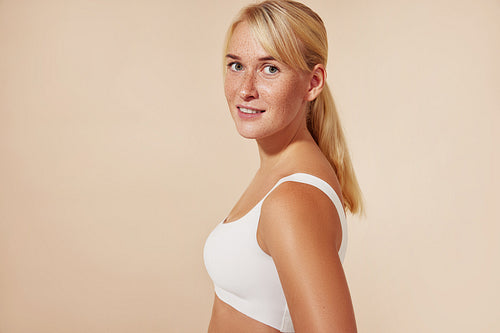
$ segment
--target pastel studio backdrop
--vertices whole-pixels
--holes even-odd
[[[168,1],[0,0],[0,333],[206,332],[213,298],[213,289],[203,265],[202,252],[205,238],[235,202],[259,164],[255,144],[238,137],[226,108],[221,78],[221,48],[228,23],[246,1]],[[329,81],[337,103],[367,206],[367,219],[349,218],[349,246],[344,263],[360,332],[391,333],[452,332],[498,332],[500,227],[499,196],[500,50],[500,4],[497,0],[347,1],[306,1],[323,17],[330,35]]]

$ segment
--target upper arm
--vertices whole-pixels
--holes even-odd
[[[338,253],[339,241],[342,232],[338,215],[333,203],[322,191],[310,185],[292,182],[288,182],[280,185],[271,193],[263,204],[259,226],[259,234],[266,251],[271,255],[275,263],[285,295],[296,332],[356,332],[354,313],[346,279]]]

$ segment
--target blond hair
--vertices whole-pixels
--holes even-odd
[[[225,47],[226,52],[232,35],[238,23],[244,21],[248,23],[255,37],[266,51],[277,60],[294,68],[310,72],[317,63],[326,66],[328,50],[327,35],[323,22],[319,16],[308,7],[301,3],[287,0],[268,0],[257,4],[253,4],[243,8],[228,30]],[[341,185],[345,208],[353,214],[363,213],[363,202],[361,190],[357,181],[344,135],[332,95],[326,82],[323,90],[315,100],[309,103],[307,126],[310,133],[333,168]]]

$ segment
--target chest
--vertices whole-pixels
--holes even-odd
[[[224,223],[228,224],[238,220],[247,214],[262,200],[272,187],[272,182],[267,181],[264,179],[255,179],[248,187],[232,208],[224,221]]]
[[[261,203],[259,203],[246,214],[236,221],[228,223],[220,223],[212,232],[206,240],[204,251],[204,258],[207,271],[217,286],[245,298],[254,296],[262,291],[262,286],[268,286],[270,290],[277,290],[280,294],[281,287],[277,271],[272,258],[261,249],[256,239]]]

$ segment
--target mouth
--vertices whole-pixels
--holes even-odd
[[[239,106],[237,107],[239,110],[239,111],[245,114],[257,114],[265,112],[265,110],[261,110],[246,108]]]

